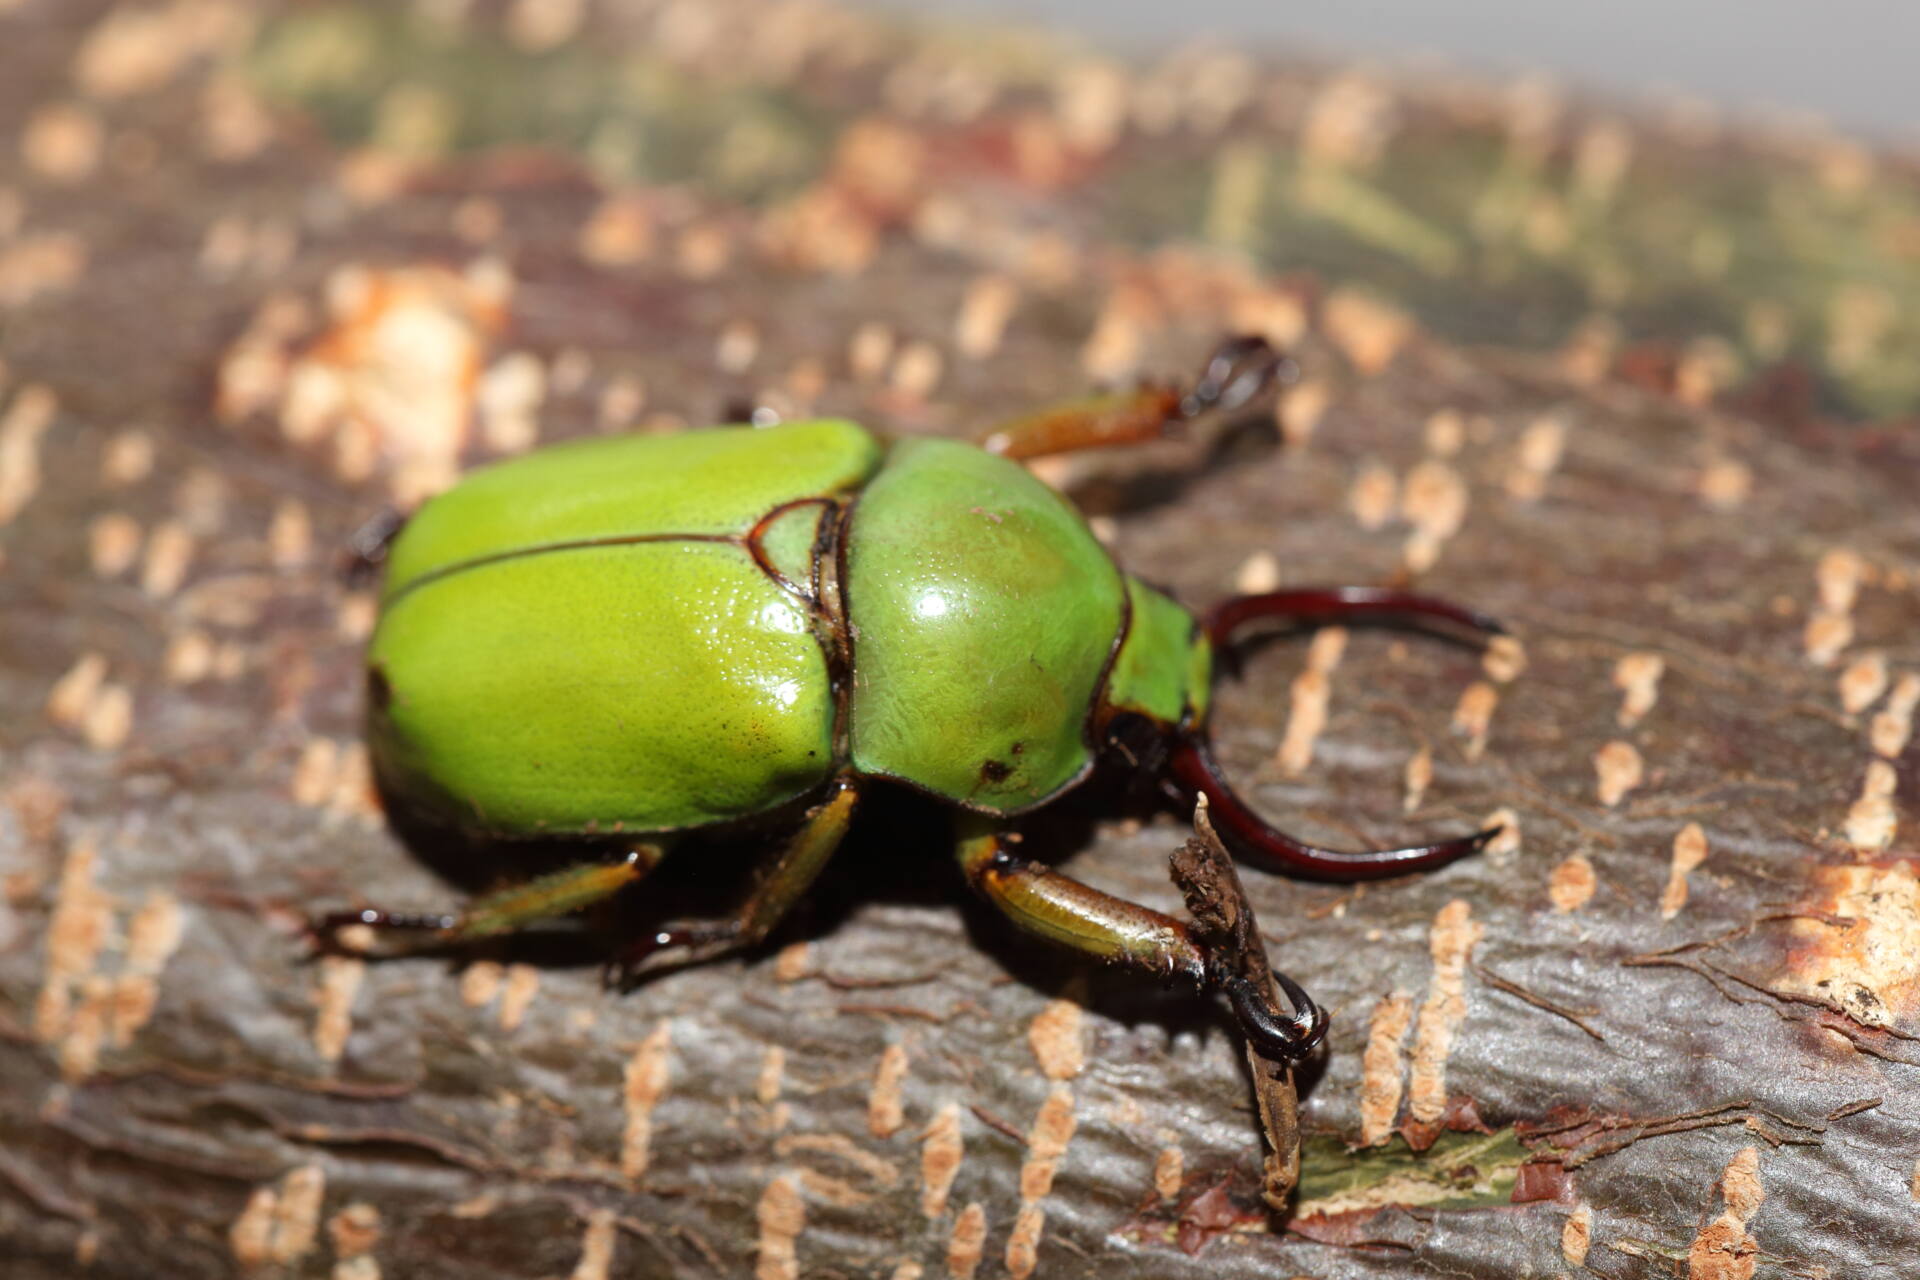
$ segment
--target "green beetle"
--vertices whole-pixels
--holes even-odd
[[[1118,568],[1071,505],[1014,459],[1150,438],[1202,412],[1243,402],[1290,366],[1257,339],[1225,343],[1187,394],[1154,387],[1077,402],[1013,423],[978,446],[942,439],[885,440],[844,419],[726,427],[565,443],[481,470],[422,507],[392,542],[368,666],[371,758],[384,793],[437,821],[494,839],[596,839],[596,857],[439,917],[351,910],[318,923],[323,940],[351,923],[423,930],[437,943],[462,943],[588,906],[637,882],[666,856],[677,834],[791,813],[796,829],[734,917],[669,924],[627,946],[615,971],[692,961],[762,941],[811,883],[845,833],[862,791],[879,779],[913,787],[960,809],[958,859],[971,883],[1022,928],[1107,961],[1228,991],[1248,1035],[1268,1053],[1297,1058],[1324,1034],[1325,1014],[1283,976],[1291,1010],[1243,986],[1178,920],[1108,895],[1014,853],[1003,837],[1015,820],[1082,783],[1103,755],[1120,754],[1190,796],[1203,795],[1238,851],[1282,871],[1353,880],[1428,868],[1480,848],[1494,831],[1407,849],[1348,854],[1309,846],[1270,827],[1228,787],[1211,755],[1205,728],[1216,654],[1247,622],[1400,619],[1498,631],[1491,619],[1429,598],[1367,588],[1291,591],[1230,599],[1202,618]]]

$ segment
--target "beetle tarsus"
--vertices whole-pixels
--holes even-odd
[[[1193,388],[1180,398],[1178,405],[1179,419],[1190,419],[1211,411],[1232,412],[1276,382],[1289,383],[1297,379],[1298,366],[1261,336],[1241,335],[1226,339],[1211,354]]]
[[[1329,1022],[1327,1013],[1311,999],[1300,985],[1285,974],[1275,971],[1272,977],[1286,994],[1293,1010],[1292,1014],[1282,1014],[1268,995],[1261,992],[1252,980],[1241,974],[1228,975],[1219,982],[1228,995],[1244,1034],[1264,1056],[1294,1062],[1310,1054],[1325,1036]]]
[[[355,927],[397,932],[445,933],[457,924],[459,916],[442,913],[416,913],[392,912],[376,908],[332,912],[308,923],[308,934],[316,953],[326,955],[362,955],[364,950],[346,944],[340,936],[343,931]]]

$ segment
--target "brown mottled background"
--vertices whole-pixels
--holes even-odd
[[[1744,128],[1705,112],[1604,109],[1546,88],[1273,61],[1210,44],[1131,61],[988,29],[908,28],[811,0],[285,3],[0,0],[0,1252],[8,1277],[1187,1276],[1902,1277],[1920,1253],[1920,430],[1920,175],[1911,159],[1808,127]],[[369,799],[356,662],[372,606],[339,572],[339,547],[366,516],[434,490],[467,464],[570,435],[711,421],[738,400],[856,415],[896,431],[962,433],[1091,383],[1185,372],[1225,330],[1259,330],[1298,353],[1304,379],[1282,408],[1151,449],[1054,468],[1129,566],[1197,603],[1258,582],[1412,582],[1506,617],[1519,641],[1488,654],[1371,632],[1265,647],[1222,695],[1222,751],[1268,813],[1328,842],[1381,843],[1506,815],[1511,837],[1440,874],[1353,891],[1247,875],[1276,959],[1336,1012],[1328,1053],[1305,1079],[1305,1180],[1292,1218],[1262,1213],[1252,1097],[1230,1024],[1213,1005],[1081,969],[968,902],[934,811],[887,803],[768,953],[605,995],[590,938],[511,947],[464,964],[304,962],[303,914],[360,899],[435,906],[500,870],[478,855],[402,846]],[[1167,908],[1182,818],[1091,795],[1029,833],[1087,879]],[[710,859],[665,883],[660,913],[725,895],[733,881]]]

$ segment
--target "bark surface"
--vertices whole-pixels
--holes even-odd
[[[1075,48],[897,30],[815,3],[142,5],[15,0],[0,11],[0,1242],[8,1276],[1270,1276],[1902,1276],[1920,1253],[1920,432],[1914,428],[1918,185],[1909,164],[1834,138],[1743,135],[1697,116],[1604,113],[1543,91],[1409,84],[1198,49],[1135,68]],[[1293,349],[1303,373],[1283,407],[1149,448],[1038,468],[1082,502],[1125,565],[1194,605],[1261,584],[1410,583],[1504,618],[1516,639],[1488,653],[1372,630],[1259,646],[1219,695],[1223,762],[1273,820],[1323,844],[1382,844],[1505,821],[1509,836],[1443,873],[1351,890],[1243,874],[1273,959],[1334,1013],[1326,1054],[1299,1073],[1302,1181],[1291,1217],[1266,1212],[1253,1085],[1225,1009],[1065,961],[968,899],[939,811],[902,796],[874,802],[807,909],[763,953],[603,993],[606,936],[533,940],[451,961],[307,961],[304,915],[361,902],[435,909],[532,861],[396,836],[369,794],[358,719],[371,594],[340,571],[354,529],[487,458],[567,436],[720,420],[740,401],[853,416],[897,432],[961,434],[1102,381],[1187,374],[1223,332],[1250,329]],[[1023,849],[1151,906],[1181,909],[1167,864],[1191,820],[1110,789],[1032,823]],[[745,854],[670,862],[639,918],[679,916],[744,888]]]

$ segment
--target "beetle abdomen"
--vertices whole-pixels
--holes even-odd
[[[1080,779],[1092,764],[1089,718],[1126,615],[1121,574],[1069,503],[1016,464],[953,441],[911,440],[897,443],[854,507],[847,536],[845,597],[853,643],[854,681],[850,709],[851,761],[860,772],[894,777],[973,808],[1010,813],[1039,804]]]

